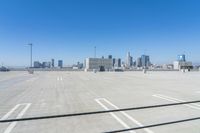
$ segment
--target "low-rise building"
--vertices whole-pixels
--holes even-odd
[[[194,68],[193,67],[192,62],[182,61],[174,61],[174,69],[177,70],[186,69],[190,70]]]
[[[94,69],[98,71],[108,71],[112,69],[113,65],[112,59],[100,58],[87,58],[86,61],[86,70],[94,70]]]

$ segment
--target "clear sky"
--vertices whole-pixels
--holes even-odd
[[[195,62],[200,62],[200,0],[0,0],[0,62],[7,66],[23,66],[29,64],[29,47],[25,44],[34,43],[33,51],[34,55],[32,59],[42,61],[49,61],[52,57],[56,60],[63,59],[65,64],[72,64],[78,61],[83,62],[84,58],[94,56],[94,46],[97,46],[97,56],[112,54],[115,57],[124,59],[128,51],[130,51],[134,59],[144,53],[150,55],[152,63],[170,63],[176,60],[178,54],[185,53],[188,60]]]

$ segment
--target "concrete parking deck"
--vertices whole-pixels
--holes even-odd
[[[10,72],[6,73],[0,73],[0,119],[2,120],[20,118],[36,117],[40,116],[66,114],[117,109],[135,107],[182,102],[200,100],[200,72],[190,72],[186,73],[176,72],[147,72],[147,74],[143,74],[142,72],[121,72],[117,73],[113,72],[98,73],[86,72],[37,72],[32,75],[27,72]],[[130,128],[141,126],[185,119],[196,117],[200,117],[200,103],[175,106],[142,110],[138,110],[131,111],[102,114],[64,118],[30,121],[6,123],[0,124],[0,133],[69,133],[97,133]],[[188,122],[182,123],[158,127],[150,128],[128,132],[145,133],[200,133],[200,120]]]

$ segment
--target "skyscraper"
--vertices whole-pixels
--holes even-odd
[[[114,57],[112,60],[112,65],[114,68],[116,60]]]
[[[137,57],[136,66],[137,67],[141,67],[142,65],[141,57],[139,57],[138,59]]]
[[[150,65],[150,57],[146,55],[142,55],[141,58],[141,63],[142,67],[149,67]]]
[[[51,66],[51,62],[43,62],[42,65],[43,68],[50,68]]]
[[[113,66],[117,67],[121,67],[121,59],[119,58],[115,60],[115,65]]]
[[[53,58],[51,61],[51,67],[55,67],[54,60]]]
[[[63,61],[62,60],[58,60],[58,67],[62,68],[63,66]]]
[[[186,58],[184,54],[180,55],[178,55],[178,61],[182,61],[185,62],[186,60]]]
[[[38,61],[34,61],[34,68],[41,68],[42,66],[42,64]]]
[[[132,58],[129,51],[127,54],[126,63],[126,67],[130,68],[132,66],[133,62],[133,56]]]
[[[110,55],[109,54],[108,59],[112,59],[112,55]]]

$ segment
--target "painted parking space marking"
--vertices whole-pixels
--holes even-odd
[[[61,77],[57,77],[57,81],[62,81],[64,79]]]
[[[16,119],[19,119],[23,117],[23,116],[27,111],[31,105],[31,103],[26,103],[22,104],[18,104],[13,108],[5,115],[0,119],[1,120],[5,120],[9,118],[9,116],[13,114],[15,110],[16,111],[20,106],[24,106],[24,107],[21,112],[17,115]],[[4,131],[3,133],[11,133],[13,129],[14,129],[17,124],[17,122],[12,122]]]
[[[28,82],[35,82],[33,81],[37,80],[37,78],[33,78],[25,81]]]
[[[115,114],[111,112],[112,113],[109,113],[112,117],[118,121],[124,128],[130,128],[127,124],[116,115]],[[103,103],[101,103],[99,99],[95,99],[96,102],[102,107],[106,110],[109,110],[108,106],[107,108]],[[132,130],[131,133],[134,133]]]
[[[186,101],[171,97],[164,95],[159,94],[156,94],[152,96],[154,97],[168,101],[176,103],[177,102],[186,102]],[[194,109],[200,110],[200,105],[195,103],[188,105],[183,105]]]
[[[121,109],[115,105],[108,100],[104,98],[98,98],[100,99],[95,99],[96,102],[102,106],[105,110],[109,110],[109,108],[104,105],[101,101],[103,101],[110,105],[111,106],[116,109]],[[124,111],[120,111],[120,113],[135,124],[142,127],[143,125],[144,127],[144,125],[135,119],[125,112]],[[122,125],[126,128],[130,128],[129,126],[118,117],[113,113],[110,113],[111,115],[112,116]],[[148,129],[144,129],[145,132],[149,133],[153,133],[153,131],[151,131],[151,130],[147,128]],[[135,131],[130,131],[133,132]]]

